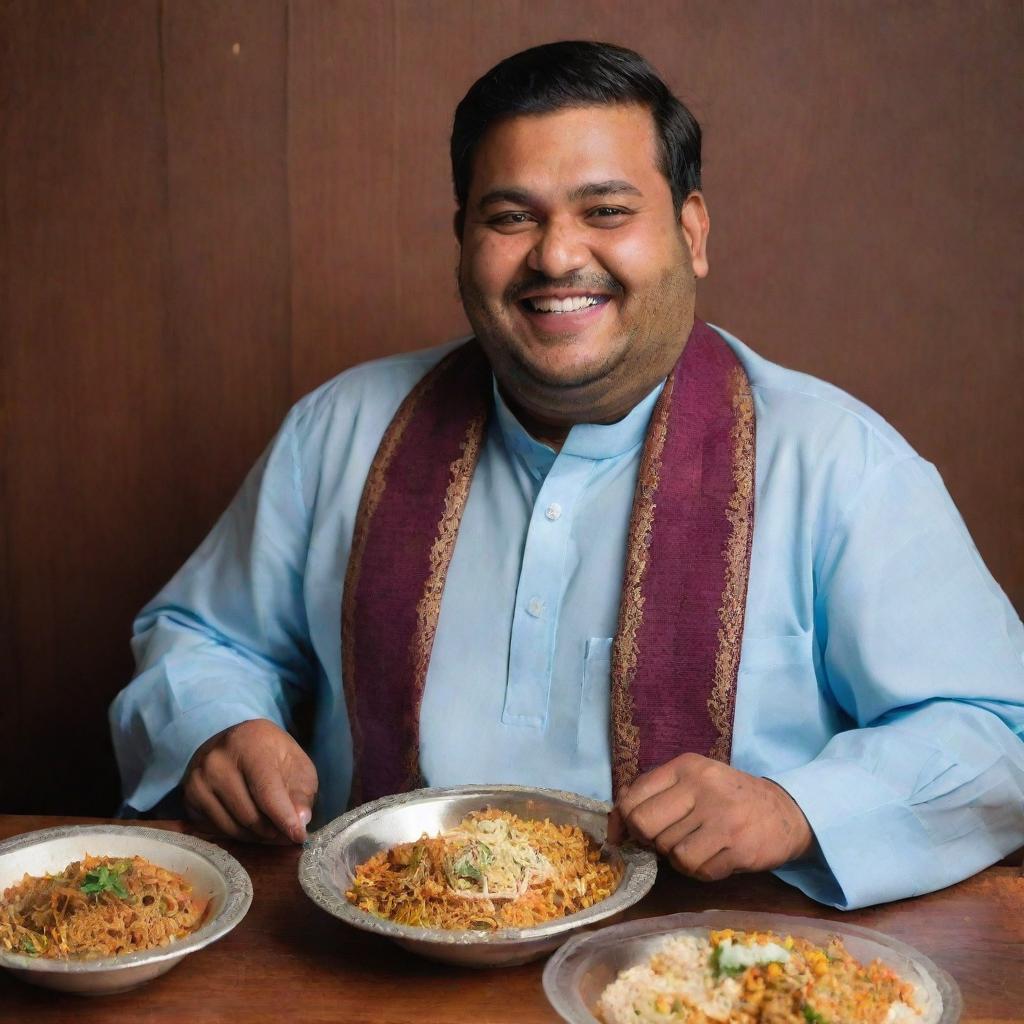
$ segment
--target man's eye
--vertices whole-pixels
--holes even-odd
[[[589,216],[594,218],[603,219],[624,217],[628,215],[630,211],[622,208],[606,206],[600,206],[589,211]]]
[[[496,215],[489,220],[489,224],[494,227],[509,229],[531,224],[534,222],[534,218],[529,214],[521,211],[510,211]]]

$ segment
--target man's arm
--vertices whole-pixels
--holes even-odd
[[[808,818],[832,875],[812,867],[780,870],[779,875],[816,898],[846,909],[932,891],[968,877],[1024,844],[1024,631],[1004,594],[988,573],[934,467],[913,456],[876,469],[844,516],[820,562],[815,609],[816,627],[828,689],[858,727],[834,736],[812,763],[769,776],[792,795]]]
[[[878,468],[859,491],[815,565],[815,627],[826,677],[822,682],[858,727],[836,735],[811,763],[761,779],[690,754],[648,773],[621,795],[611,824],[657,846],[682,871],[709,879],[736,871],[777,868],[779,875],[820,901],[848,909],[934,890],[971,875],[1024,843],[1024,629],[984,567],[934,469],[916,458],[903,458]]]
[[[135,624],[136,677],[111,705],[110,719],[126,802],[136,810],[148,810],[185,778],[184,798],[191,813],[240,838],[283,836],[301,838],[317,782],[312,763],[287,733],[292,705],[311,684],[311,658],[302,589],[310,521],[299,483],[296,423],[302,407],[296,407],[207,539],[161,593],[143,610]]]

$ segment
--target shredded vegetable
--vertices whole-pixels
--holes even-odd
[[[525,927],[558,918],[593,905],[613,893],[620,876],[616,868],[601,859],[599,849],[578,827],[520,818],[507,811],[489,810],[472,813],[452,829],[380,852],[357,868],[346,898],[365,911],[399,923],[431,928],[492,930],[504,927]]]

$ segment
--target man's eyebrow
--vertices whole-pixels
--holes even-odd
[[[571,190],[567,197],[569,202],[576,202],[586,199],[625,194],[642,197],[642,192],[630,182],[619,179],[611,179],[603,181],[583,184]],[[537,202],[536,197],[527,190],[513,187],[495,189],[482,196],[477,205],[481,210],[490,205],[503,202],[521,206],[532,206]]]
[[[584,184],[578,187],[570,192],[568,197],[570,202],[574,202],[584,199],[621,194],[628,194],[642,197],[642,192],[635,186],[628,181],[617,179]]]
[[[478,202],[478,209],[482,209],[487,206],[501,202],[505,202],[516,205],[527,206],[534,204],[534,196],[525,190],[516,188],[499,188],[485,194]]]

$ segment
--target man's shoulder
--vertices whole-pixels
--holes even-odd
[[[869,406],[838,387],[811,375],[782,366],[760,355],[739,339],[716,325],[716,329],[731,347],[746,371],[754,395],[758,413],[758,429],[766,428],[778,444],[847,449],[854,447],[872,455],[872,461],[886,461],[915,457],[915,451],[896,429]]]
[[[339,418],[349,420],[361,416],[374,420],[382,418],[385,425],[414,386],[449,352],[467,339],[461,338],[431,347],[382,357],[356,365],[341,372],[301,398],[293,407],[292,414],[298,424],[303,424],[306,430],[315,429],[316,425],[326,426]]]

